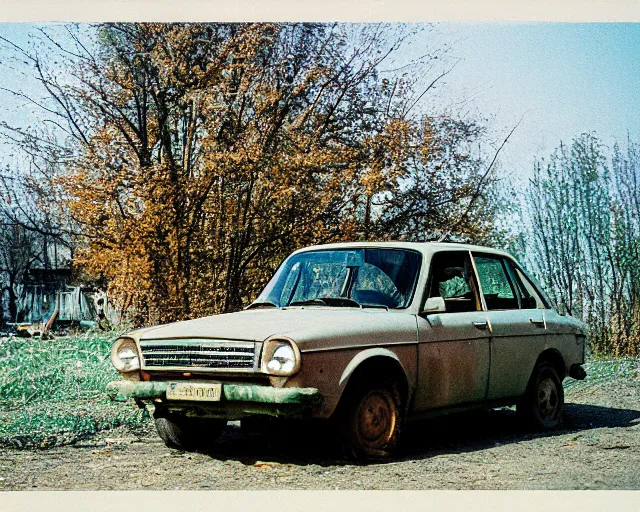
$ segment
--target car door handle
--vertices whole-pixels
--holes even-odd
[[[483,330],[489,329],[488,328],[489,326],[488,321],[483,321],[485,322],[473,322],[473,325],[477,328]]]
[[[546,330],[546,322],[544,318],[540,320],[536,320],[532,318],[530,318],[530,322],[534,325],[540,328],[545,328]]]

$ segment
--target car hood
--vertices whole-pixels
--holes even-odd
[[[286,335],[299,344],[301,350],[353,344],[364,340],[368,344],[383,342],[416,342],[416,320],[414,315],[377,309],[328,308],[312,307],[311,308],[259,309],[217,315],[153,327],[136,332],[140,340],[152,340],[172,338],[212,338],[217,339],[262,341],[274,335]]]

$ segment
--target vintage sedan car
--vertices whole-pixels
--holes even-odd
[[[107,390],[113,400],[133,400],[150,410],[161,438],[170,447],[186,450],[210,447],[228,421],[266,416],[329,419],[338,426],[347,455],[359,458],[387,457],[396,447],[401,426],[404,420],[475,408],[516,404],[518,413],[540,429],[557,427],[563,411],[563,378],[584,378],[586,325],[555,310],[538,285],[508,253],[484,247],[449,243],[389,243],[345,243],[310,247],[296,251],[284,261],[259,297],[246,310],[138,330],[119,337],[113,345],[111,360],[124,379],[110,383]]]

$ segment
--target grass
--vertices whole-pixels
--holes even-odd
[[[112,403],[103,392],[107,382],[120,378],[108,359],[113,337],[93,336],[64,337],[53,340],[10,338],[0,339],[0,445],[22,448],[42,448],[71,443],[87,438],[98,432],[120,426],[141,427],[147,420],[146,413],[140,410],[132,403]]]
[[[609,382],[614,379],[618,381],[622,380],[631,379],[637,380],[640,376],[640,357],[630,358],[622,358],[605,360],[601,359],[592,359],[586,362],[583,366],[587,373],[587,377],[582,381],[571,379],[564,380],[564,389],[579,389],[600,386]]]

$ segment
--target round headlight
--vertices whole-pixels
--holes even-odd
[[[262,371],[269,374],[274,375],[289,376],[296,372],[299,368],[300,360],[299,351],[294,343],[287,340],[268,340],[265,344],[263,352]]]
[[[111,360],[113,364],[118,371],[125,372],[132,371],[140,369],[140,361],[137,348],[135,342],[129,338],[119,338],[113,345],[111,353]]]
[[[295,356],[291,346],[281,345],[277,347],[267,365],[267,369],[278,372],[291,372],[295,365]]]

